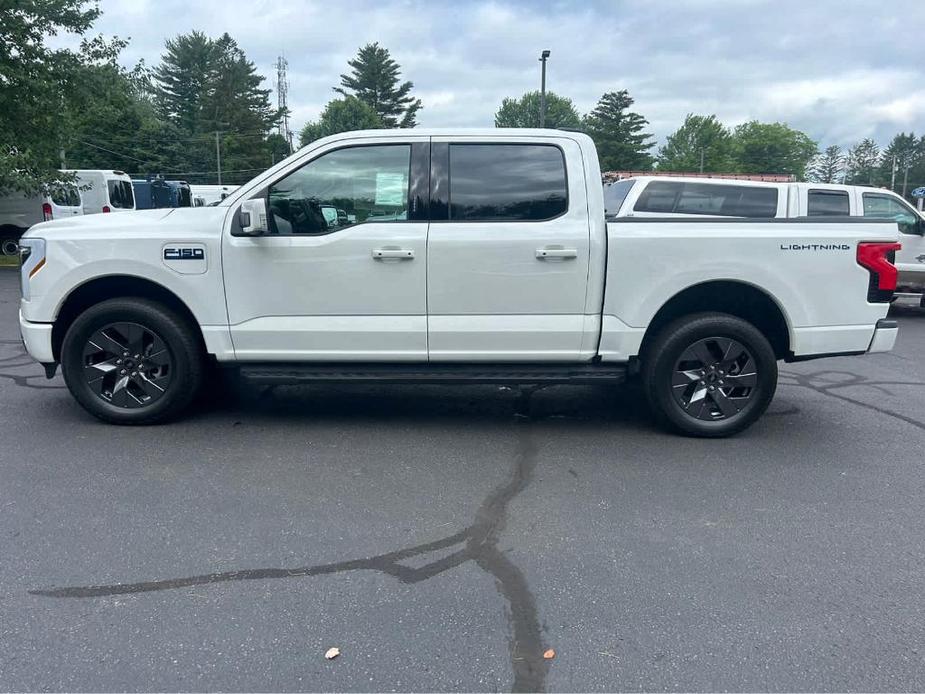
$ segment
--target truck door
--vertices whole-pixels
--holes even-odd
[[[903,246],[896,254],[895,264],[899,271],[899,288],[911,288],[919,293],[925,290],[925,238],[922,234],[925,229],[925,222],[915,209],[898,196],[887,192],[881,193],[864,191],[862,195],[863,215],[867,217],[887,218],[896,220],[900,233],[899,241]]]
[[[586,185],[601,186],[601,181],[586,182],[579,145],[567,138],[529,139],[439,138],[432,139],[431,222],[428,239],[427,288],[429,357],[431,361],[534,361],[581,360],[586,321],[599,321],[599,315],[584,316],[589,267],[590,233]]]
[[[428,137],[367,138],[334,142],[307,162],[295,165],[266,188],[269,233],[258,237],[234,236],[227,229],[223,239],[222,261],[230,330],[236,356],[240,360],[365,361],[426,361],[426,202],[429,158]],[[323,207],[345,211],[345,215],[324,215]],[[238,224],[236,210],[225,224]]]

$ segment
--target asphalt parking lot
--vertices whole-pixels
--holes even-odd
[[[925,677],[925,311],[909,305],[893,309],[902,326],[894,353],[785,365],[777,398],[763,421],[733,440],[703,441],[669,436],[654,427],[629,390],[560,386],[531,392],[490,387],[305,387],[253,392],[165,427],[123,428],[99,424],[76,406],[58,378],[48,382],[18,344],[16,271],[0,270],[0,690],[762,690],[923,690]],[[328,662],[322,654],[334,645],[343,655]]]

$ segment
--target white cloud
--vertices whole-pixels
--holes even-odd
[[[226,31],[235,37],[272,86],[276,56],[284,52],[289,61],[290,100],[295,128],[319,114],[359,46],[374,40],[389,48],[425,105],[418,118],[425,126],[486,126],[503,98],[539,88],[539,51],[550,48],[548,89],[572,98],[581,111],[590,110],[602,92],[626,88],[660,140],[678,126],[687,113],[714,113],[731,125],[750,119],[787,121],[825,143],[847,144],[869,135],[883,142],[899,129],[925,130],[925,44],[913,21],[922,10],[919,0],[894,0],[876,5],[828,0],[780,0],[656,2],[641,0],[527,2],[523,0],[432,2],[405,0],[357,0],[338,3],[316,0],[158,0],[102,0],[103,16],[94,30],[133,39],[123,59],[157,64],[165,39],[196,28],[214,36]]]

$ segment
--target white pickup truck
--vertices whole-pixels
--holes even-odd
[[[675,430],[698,436],[724,436],[743,430],[763,413],[775,392],[778,361],[890,350],[898,327],[886,317],[898,274],[890,259],[899,246],[896,222],[858,218],[754,220],[630,218],[606,222],[597,150],[585,135],[552,130],[493,129],[449,132],[416,130],[347,132],[315,142],[238,189],[217,207],[155,210],[75,218],[36,225],[22,239],[21,333],[28,352],[53,376],[60,362],[70,392],[89,412],[108,422],[140,425],[176,416],[192,403],[214,363],[235,368],[245,380],[268,384],[349,381],[460,383],[616,383],[638,373],[653,412]]]

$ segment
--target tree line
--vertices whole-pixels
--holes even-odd
[[[290,143],[274,131],[285,114],[273,106],[263,77],[228,33],[214,38],[196,30],[167,40],[158,65],[125,69],[118,59],[127,42],[119,39],[85,38],[77,50],[51,48],[46,40],[50,35],[67,32],[86,37],[101,10],[88,0],[24,0],[0,8],[0,145],[0,190],[29,190],[58,177],[57,168],[119,168],[137,174],[154,173],[195,182],[215,182],[219,149],[224,183],[244,182],[290,153]],[[905,195],[925,183],[925,136],[899,132],[884,148],[868,138],[845,150],[834,144],[823,149],[806,134],[784,123],[751,121],[729,128],[714,115],[690,114],[658,149],[645,117],[633,109],[634,101],[626,89],[604,93],[589,113],[581,115],[570,98],[547,92],[545,126],[584,131],[595,141],[603,170],[790,174],[799,179],[892,187]],[[349,129],[414,128],[423,105],[387,48],[373,43],[362,46],[332,89],[336,95],[300,133],[300,145]],[[541,94],[535,91],[503,100],[494,116],[495,127],[539,127]]]

